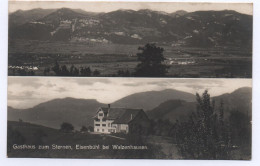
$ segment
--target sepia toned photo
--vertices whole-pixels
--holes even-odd
[[[11,158],[55,158],[78,159],[141,159],[186,160],[243,160],[250,161],[252,157],[252,91],[253,3],[177,2],[134,2],[46,1],[23,1],[9,0],[8,5],[8,55],[7,73],[8,77],[7,98],[7,128],[6,157]]]
[[[45,1],[9,1],[8,54],[8,76],[60,76],[83,77],[161,77],[184,78],[252,78],[252,57],[253,3],[205,3],[155,2],[99,2]]]
[[[9,77],[8,79],[8,112],[7,157],[12,158],[75,158],[98,159],[187,159],[220,160],[251,160],[252,112],[252,79],[177,79],[169,78],[165,79],[151,78],[95,78],[49,77]]]

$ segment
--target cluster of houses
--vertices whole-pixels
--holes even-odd
[[[95,116],[94,117],[94,132],[99,133],[109,134],[112,133],[132,133],[136,131],[138,129],[144,130],[148,129],[150,125],[150,121],[145,113],[142,109],[122,108],[111,108],[109,103],[108,107],[102,107],[98,108],[98,109]]]
[[[185,65],[194,64],[197,62],[193,59],[188,58],[186,59],[187,58],[181,59],[173,58],[170,58],[166,59],[164,63],[168,65],[175,65],[173,64],[180,65]]]
[[[9,64],[8,69],[19,69],[24,70],[22,69],[29,70],[33,70],[34,71],[39,70],[39,68],[35,66],[14,66],[10,65]]]
[[[78,21],[82,27],[90,26],[97,25],[101,22],[100,21],[92,18],[88,18],[90,19],[79,19],[79,21]]]

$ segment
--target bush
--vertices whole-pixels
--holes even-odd
[[[61,125],[61,126],[60,130],[64,132],[72,132],[74,129],[73,125],[69,123],[65,122],[64,121]]]

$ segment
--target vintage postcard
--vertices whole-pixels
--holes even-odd
[[[186,79],[128,78],[97,78],[41,77],[8,77],[8,131],[7,156],[13,158],[62,158],[115,159],[200,159],[251,160],[251,155],[252,84],[252,79]]]
[[[199,77],[208,78],[252,78],[252,43],[253,7],[252,3],[198,3],[156,2],[107,2],[37,1],[9,1],[9,35],[8,76],[63,76],[86,77],[168,77],[195,78]]]
[[[139,2],[90,2],[60,1],[9,1],[8,52],[7,155],[10,158],[72,158],[95,159],[151,159],[252,160],[252,63],[253,3],[245,3]]]

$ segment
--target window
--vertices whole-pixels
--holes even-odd
[[[100,124],[95,124],[95,126],[100,126]]]
[[[104,132],[104,129],[102,129],[102,132]]]
[[[112,126],[110,125],[112,124],[108,123],[108,127]]]
[[[102,116],[103,116],[103,113],[100,113],[97,115]]]
[[[105,127],[106,125],[107,124],[103,124],[101,125]]]
[[[99,132],[99,129],[96,130]]]

